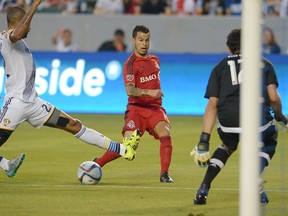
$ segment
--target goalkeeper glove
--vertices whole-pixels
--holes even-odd
[[[282,126],[282,130],[283,132],[287,132],[288,128],[288,120],[286,116],[282,114],[281,116],[277,117],[275,116],[276,121]]]
[[[189,155],[194,156],[194,161],[197,166],[203,168],[208,166],[210,157],[209,146],[210,134],[203,132],[201,134],[199,143],[197,144],[196,145]]]

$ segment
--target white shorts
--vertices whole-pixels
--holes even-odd
[[[18,125],[25,121],[26,121],[36,128],[39,128],[43,126],[43,124],[47,122],[54,111],[55,107],[47,102],[38,97],[36,98],[34,102],[24,102],[17,98],[9,97],[11,98],[5,98],[1,112],[0,117],[0,128],[2,129],[14,131]]]

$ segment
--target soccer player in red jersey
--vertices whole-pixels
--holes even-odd
[[[172,143],[170,133],[170,123],[165,110],[162,106],[162,98],[164,95],[161,89],[160,80],[160,62],[157,56],[148,53],[150,41],[150,31],[146,26],[138,25],[134,29],[132,35],[132,40],[135,50],[127,60],[125,63],[123,70],[123,77],[127,95],[128,95],[128,103],[124,118],[125,122],[122,132],[124,138],[130,138],[132,133],[136,129],[140,129],[142,135],[146,131],[156,139],[160,141],[160,160],[161,164],[160,177],[160,182],[170,183],[174,181],[168,174],[172,153]],[[107,163],[119,157],[117,154],[106,151],[102,157],[93,159],[102,167]]]

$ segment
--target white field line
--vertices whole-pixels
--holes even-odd
[[[3,187],[24,187],[28,188],[31,187],[31,188],[35,187],[35,188],[39,187],[46,188],[46,187],[53,188],[85,188],[94,189],[96,190],[100,188],[103,189],[107,188],[107,189],[111,188],[122,189],[130,189],[151,190],[196,190],[199,188],[179,187],[172,187],[142,186],[136,186],[130,185],[125,186],[115,185],[80,185],[82,184],[76,185],[69,185],[65,184],[61,185],[45,184],[6,184],[0,183],[0,188]],[[237,188],[211,188],[210,191],[239,191],[239,189]],[[288,190],[284,189],[271,189],[269,190],[265,189],[265,191],[276,192],[284,192],[284,193],[288,192]]]

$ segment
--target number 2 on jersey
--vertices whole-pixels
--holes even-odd
[[[48,107],[46,104],[42,104],[42,108],[44,108],[49,114],[51,110],[51,107]]]

